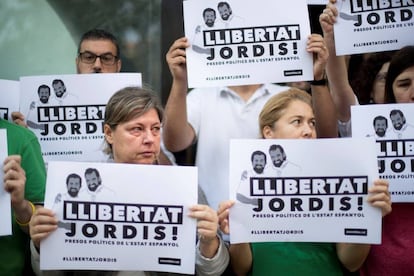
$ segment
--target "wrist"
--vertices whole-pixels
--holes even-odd
[[[321,78],[323,79],[315,80],[310,81],[310,85],[317,86],[326,86],[327,84],[327,80],[325,78]]]
[[[28,225],[31,219],[31,218],[35,211],[35,207],[33,203],[27,200],[24,200],[24,204],[25,204],[23,208],[19,210],[14,210],[15,216],[15,220],[18,225],[23,227]]]

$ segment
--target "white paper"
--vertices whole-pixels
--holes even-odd
[[[0,118],[7,120],[12,121],[11,113],[19,110],[19,97],[20,99],[19,82],[17,81],[0,79]]]
[[[390,184],[389,188],[393,202],[414,202],[414,186],[413,182],[414,176],[414,104],[384,104],[353,106],[351,107],[352,127],[352,137],[359,137],[370,136],[376,138],[376,155],[378,159],[378,168],[380,177],[388,180]],[[399,124],[405,121],[405,123]]]
[[[11,201],[10,194],[4,190],[4,173],[2,168],[0,171],[0,176],[2,187],[0,190],[0,214],[1,219],[0,228],[0,236],[10,235],[12,234],[11,211]],[[7,131],[4,129],[0,129],[0,163],[3,164],[4,160],[8,155],[7,148]]]
[[[220,1],[212,0],[188,0],[183,2],[185,35],[189,40],[191,45],[186,51],[187,61],[188,83],[190,87],[239,85],[252,84],[300,81],[313,79],[312,55],[306,52],[306,46],[307,38],[310,33],[310,26],[306,1],[302,0],[285,1],[282,6],[279,1],[267,0],[243,1],[227,1],[233,13],[228,20],[222,20],[217,5]],[[209,27],[204,21],[203,12],[208,7],[215,11],[216,19],[213,26]]]
[[[381,211],[369,205],[366,200],[368,188],[378,176],[375,154],[375,141],[371,138],[354,139],[348,138],[339,139],[292,139],[277,140],[267,139],[245,140],[232,140],[230,146],[230,198],[235,200],[235,204],[230,210],[230,243],[287,241],[316,242],[336,242],[381,243]],[[253,170],[251,156],[254,151],[260,151],[266,155],[266,165],[263,171]],[[277,166],[273,164],[269,151],[272,145],[282,146],[286,158],[281,165],[276,162]]]
[[[35,133],[39,140],[42,150],[43,157],[46,162],[53,161],[102,161],[108,158],[102,153],[103,139],[103,122],[106,103],[115,92],[127,86],[141,86],[141,73],[109,73],[107,74],[83,74],[38,76],[22,77],[20,81],[21,95],[20,108],[30,129]],[[66,95],[64,99],[58,101],[52,85],[54,80],[62,80],[66,88]],[[50,87],[51,95],[47,103],[42,103],[39,97],[38,90],[43,85]]]
[[[60,222],[60,227],[41,243],[41,255],[40,264],[42,269],[110,270],[153,271],[166,271],[193,274],[195,266],[196,221],[188,217],[189,206],[197,204],[197,169],[193,167],[138,165],[107,163],[56,162],[49,162],[46,188],[45,207],[54,210]],[[86,180],[85,172],[87,168],[97,169],[100,175],[101,185],[96,192],[90,192]],[[66,187],[66,178],[71,174],[78,174],[82,179],[82,187],[77,196],[69,194]],[[72,233],[75,228],[75,235],[65,233]]]
[[[344,0],[340,0],[336,3],[339,13],[337,22],[334,26],[335,42],[336,51],[337,55],[344,55],[361,53],[378,52],[392,50],[398,50],[404,46],[414,44],[414,38],[413,34],[414,26],[414,2],[410,1],[371,1]]]

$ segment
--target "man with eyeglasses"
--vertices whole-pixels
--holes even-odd
[[[117,39],[110,33],[104,30],[98,29],[93,29],[83,34],[83,35],[78,46],[78,55],[76,59],[77,73],[81,74],[88,73],[115,73],[120,72],[122,63],[120,57],[120,51]]]
[[[93,29],[84,33],[81,38],[78,47],[78,54],[75,61],[78,74],[97,73],[116,73],[120,72],[122,63],[120,56],[120,48],[117,40],[115,36],[105,30],[99,29]],[[160,154],[160,158],[159,163],[165,165],[172,164],[171,160],[174,160],[173,155],[165,149],[162,143],[162,150]],[[23,114],[19,112],[12,112],[12,119],[17,124],[27,127]]]
[[[116,73],[120,72],[121,68],[120,50],[118,42],[115,36],[105,30],[99,29],[93,29],[84,33],[82,36],[78,46],[78,54],[75,61],[78,74],[97,73]],[[23,114],[19,112],[12,112],[12,119],[17,124],[27,127]]]

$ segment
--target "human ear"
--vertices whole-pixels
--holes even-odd
[[[113,144],[113,132],[111,128],[108,124],[105,124],[104,127],[104,133],[106,142],[111,145]]]
[[[265,139],[269,139],[273,138],[273,129],[269,126],[264,126],[262,130],[262,135]]]

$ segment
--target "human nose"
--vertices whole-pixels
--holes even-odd
[[[414,100],[414,85],[411,85],[410,88],[410,100],[413,104]]]
[[[312,125],[308,124],[304,124],[302,131],[302,136],[305,138],[311,138],[314,130],[314,127]]]
[[[143,134],[143,141],[145,144],[149,143],[153,143],[155,138],[153,133],[152,133],[151,129],[147,129],[149,130],[145,130]]]
[[[98,58],[97,56],[93,65],[94,72],[101,72],[102,70],[102,65],[99,55]]]

